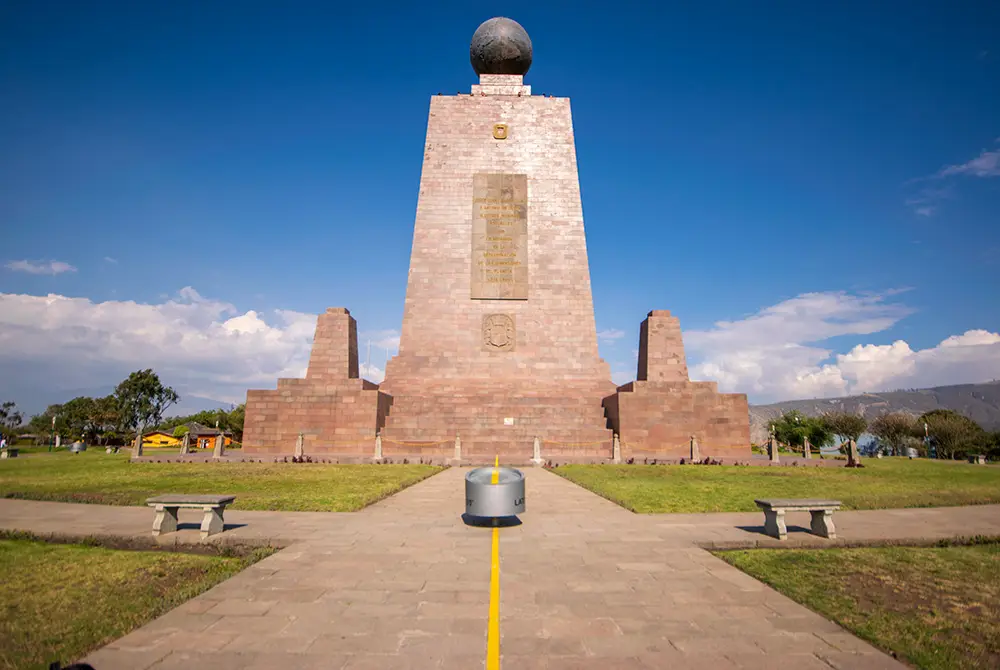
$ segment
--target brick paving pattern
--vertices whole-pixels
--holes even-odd
[[[98,670],[165,668],[475,668],[484,666],[488,607],[490,531],[462,523],[464,469],[452,468],[358,513],[228,512],[226,532],[210,539],[214,542],[275,542],[288,548],[88,657]],[[701,667],[890,668],[903,666],[836,626],[712,556],[700,546],[779,546],[761,533],[763,514],[635,515],[543,469],[527,470],[527,510],[520,525],[501,529],[501,649],[504,668],[624,668]],[[780,546],[833,545],[874,540],[928,540],[972,534],[1000,534],[1000,506],[836,513],[839,540],[832,542],[807,535],[808,514],[788,514],[789,540]],[[153,513],[147,509],[0,500],[0,527],[73,535],[105,534],[149,539]],[[163,542],[197,542],[196,518],[181,514],[182,530],[162,538]]]

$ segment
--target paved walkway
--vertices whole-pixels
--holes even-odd
[[[98,670],[306,668],[478,668],[485,664],[491,531],[462,524],[464,470],[452,468],[356,514],[229,512],[226,521],[235,525],[215,541],[276,541],[287,548],[87,658]],[[527,470],[527,510],[520,525],[501,529],[501,647],[504,669],[533,668],[897,668],[903,666],[834,625],[712,556],[696,545],[745,545],[777,543],[759,534],[763,514],[637,516],[542,469]],[[836,513],[840,541],[931,538],[1000,533],[1000,506]],[[134,535],[149,538],[151,510],[0,500],[0,527],[55,533]],[[807,513],[800,520],[789,514],[789,544],[832,544],[795,531],[794,524],[808,525]],[[195,517],[174,539],[196,541]]]

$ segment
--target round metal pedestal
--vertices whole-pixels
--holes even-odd
[[[503,467],[486,467],[475,469],[467,473],[465,480],[466,514],[475,517],[497,518],[514,516],[525,511],[525,482],[523,473],[516,469]],[[491,483],[495,471],[498,471],[498,484]]]

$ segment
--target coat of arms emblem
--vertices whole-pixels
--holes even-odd
[[[505,314],[493,314],[484,316],[483,327],[483,345],[486,350],[497,351],[507,351],[514,349],[515,339],[515,325],[512,317]]]

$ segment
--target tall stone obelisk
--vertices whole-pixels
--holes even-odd
[[[470,56],[480,80],[469,95],[437,96],[431,100],[399,352],[389,363],[381,390],[394,398],[383,432],[392,439],[416,441],[453,440],[457,431],[466,450],[514,449],[530,454],[534,436],[541,435],[556,443],[607,442],[610,454],[611,434],[606,427],[600,400],[614,391],[608,366],[599,356],[569,99],[534,95],[522,79],[531,63],[531,42],[522,27],[508,18],[486,21],[474,34]]]

